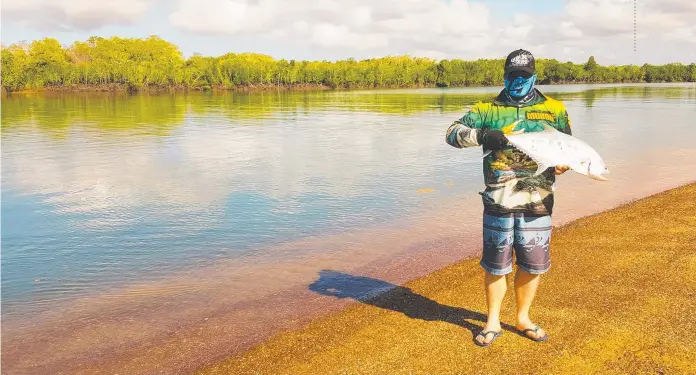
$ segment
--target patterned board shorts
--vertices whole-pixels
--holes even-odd
[[[516,263],[519,267],[532,274],[541,274],[547,272],[550,267],[549,247],[552,227],[551,222],[551,216],[542,216],[519,213],[495,214],[484,212],[483,219],[483,254],[480,264],[487,272],[496,275],[504,275],[512,272],[513,247],[516,258]]]

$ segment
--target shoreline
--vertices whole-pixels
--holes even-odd
[[[463,199],[459,193],[454,192],[453,198],[431,212],[426,212],[385,228],[370,228],[362,232],[351,232],[328,238],[315,238],[288,244],[277,250],[295,253],[296,249],[322,248],[330,251],[308,261],[301,254],[293,262],[264,260],[263,273],[274,276],[257,279],[255,287],[248,291],[249,280],[238,273],[234,262],[226,262],[188,274],[175,275],[155,285],[139,285],[78,301],[73,311],[56,311],[50,320],[60,319],[60,324],[42,324],[35,328],[5,326],[3,344],[6,354],[3,370],[15,372],[31,367],[34,374],[52,373],[51,368],[63,368],[71,374],[115,373],[147,374],[165,370],[174,373],[189,373],[202,366],[212,365],[232,356],[242,355],[255,346],[283,332],[304,329],[315,320],[356,305],[355,300],[319,293],[307,286],[317,283],[317,270],[329,270],[329,279],[367,280],[367,284],[378,289],[388,284],[395,286],[427,276],[451,265],[475,259],[479,237],[477,228],[462,228],[457,219],[466,207],[479,206],[480,200],[472,194]],[[640,189],[618,201],[610,197],[593,205],[565,206],[575,201],[587,201],[588,195],[616,189],[609,185],[597,183],[596,189],[566,190],[557,203],[563,212],[555,221],[562,225],[606,212],[602,207],[617,207],[693,181],[693,177],[678,184],[674,181]],[[570,186],[587,178],[571,174],[564,183]],[[102,339],[106,333],[114,338],[106,343]],[[662,171],[654,176],[662,182]],[[377,259],[373,255],[375,250],[381,255]],[[273,286],[279,283],[285,287],[279,289]]]
[[[53,374],[52,368],[62,368],[69,374],[121,373],[148,374],[160,372],[189,373],[220,355],[223,360],[230,352],[238,353],[276,333],[305,326],[312,318],[347,307],[351,301],[331,301],[307,289],[316,274],[315,269],[338,269],[369,274],[399,283],[439,268],[463,254],[450,252],[432,259],[433,251],[445,252],[462,239],[451,238],[421,251],[421,255],[409,248],[419,236],[425,236],[427,229],[419,228],[405,236],[401,227],[409,223],[396,223],[393,230],[382,228],[369,228],[363,233],[343,233],[327,238],[301,240],[281,246],[279,251],[296,253],[299,249],[326,247],[327,252],[312,255],[309,262],[302,253],[289,260],[260,258],[248,267],[238,267],[236,259],[200,269],[191,274],[183,272],[154,285],[135,285],[80,299],[64,306],[65,308],[34,319],[31,327],[16,321],[6,324],[3,344],[6,354],[3,370],[21,373],[31,367],[34,374]],[[365,248],[355,245],[375,237],[382,238]],[[113,337],[113,342],[102,340],[105,332]],[[382,249],[378,258],[373,257],[375,248]],[[279,282],[284,286],[280,290],[273,286]],[[249,285],[251,279],[256,280],[255,285]],[[427,242],[418,242],[419,248]],[[169,367],[160,367],[166,361]],[[207,343],[208,349],[200,351]]]
[[[696,181],[682,186],[630,201],[608,210],[582,217],[554,228],[552,268],[541,285],[532,312],[537,322],[545,327],[551,338],[547,343],[538,344],[514,334],[512,286],[510,277],[502,317],[505,334],[490,348],[477,348],[471,341],[485,321],[485,304],[480,292],[480,275],[476,258],[463,260],[406,283],[380,295],[362,299],[353,297],[355,288],[366,283],[379,284],[384,281],[348,275],[343,284],[325,284],[325,293],[357,302],[343,310],[314,319],[307,327],[277,334],[246,352],[200,370],[196,374],[264,373],[389,373],[394,374],[441,373],[471,373],[502,374],[510,372],[568,374],[607,373],[653,374],[658,369],[671,373],[696,373],[696,330],[688,329],[696,319],[696,279],[687,277],[696,271],[696,221]],[[685,266],[667,273],[654,265],[677,259]],[[678,284],[686,293],[677,295],[670,293]],[[510,356],[510,361],[495,361],[502,355]],[[593,328],[588,332],[587,321]]]
[[[164,87],[153,86],[138,88],[123,84],[84,85],[58,86],[49,86],[38,89],[25,89],[13,91],[2,90],[2,95],[23,94],[58,93],[138,93],[142,94],[155,93],[218,92],[252,93],[276,91],[281,92],[345,91],[366,90],[411,89],[438,88],[446,89],[451,88],[480,88],[501,87],[503,83],[498,84],[469,86],[465,85],[441,86],[435,85],[418,85],[396,86],[366,87],[361,86],[355,87],[332,87],[328,85],[318,84],[278,85],[268,84],[228,87],[188,87],[184,86]],[[571,81],[567,82],[541,82],[537,85],[549,86],[564,85],[620,85],[633,84],[637,85],[682,84],[695,83],[690,81],[676,82],[636,82],[632,81],[622,82],[600,82]]]

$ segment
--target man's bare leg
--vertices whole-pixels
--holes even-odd
[[[507,288],[507,283],[505,275],[493,275],[488,272],[485,272],[485,286],[488,310],[488,315],[487,322],[483,329],[484,332],[493,331],[497,332],[501,330],[500,319],[500,313],[501,307]],[[481,336],[477,336],[476,339],[479,343],[490,343],[493,339],[493,334],[488,334],[485,339]]]
[[[540,275],[529,273],[518,267],[515,277],[515,290],[517,306],[516,325],[517,329],[522,330],[535,327],[535,324],[530,320],[529,313],[530,308],[541,279]],[[529,331],[526,334],[530,337],[535,338],[539,338],[545,335],[544,329],[539,329],[536,333]]]

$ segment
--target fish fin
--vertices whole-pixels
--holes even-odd
[[[602,175],[603,174],[597,175],[593,174],[590,172],[591,162],[588,165],[588,170],[587,168],[588,174],[588,176],[596,180],[601,181],[608,181],[608,178]]]
[[[549,168],[551,167],[555,167],[554,165],[550,165],[545,163],[546,162],[537,162],[538,167],[534,175],[534,176],[538,176]]]

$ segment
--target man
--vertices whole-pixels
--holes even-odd
[[[480,346],[489,346],[502,332],[499,319],[501,306],[507,287],[505,275],[512,273],[512,255],[514,250],[518,267],[514,282],[517,305],[516,326],[521,334],[535,341],[545,341],[548,337],[544,330],[533,323],[529,316],[529,310],[541,277],[550,267],[549,245],[551,232],[551,217],[554,200],[555,176],[568,170],[568,166],[555,166],[534,177],[537,166],[528,156],[508,144],[505,134],[520,131],[528,132],[542,131],[545,125],[549,125],[567,134],[571,133],[567,111],[562,103],[544,95],[535,88],[536,79],[534,58],[530,52],[520,49],[509,54],[504,65],[504,88],[492,102],[479,103],[447,129],[446,142],[457,148],[483,146],[484,151],[493,151],[483,159],[484,180],[486,187],[482,194],[484,207],[483,218],[483,253],[480,264],[485,271],[485,286],[488,309],[488,318],[484,328],[475,338],[475,343]]]

